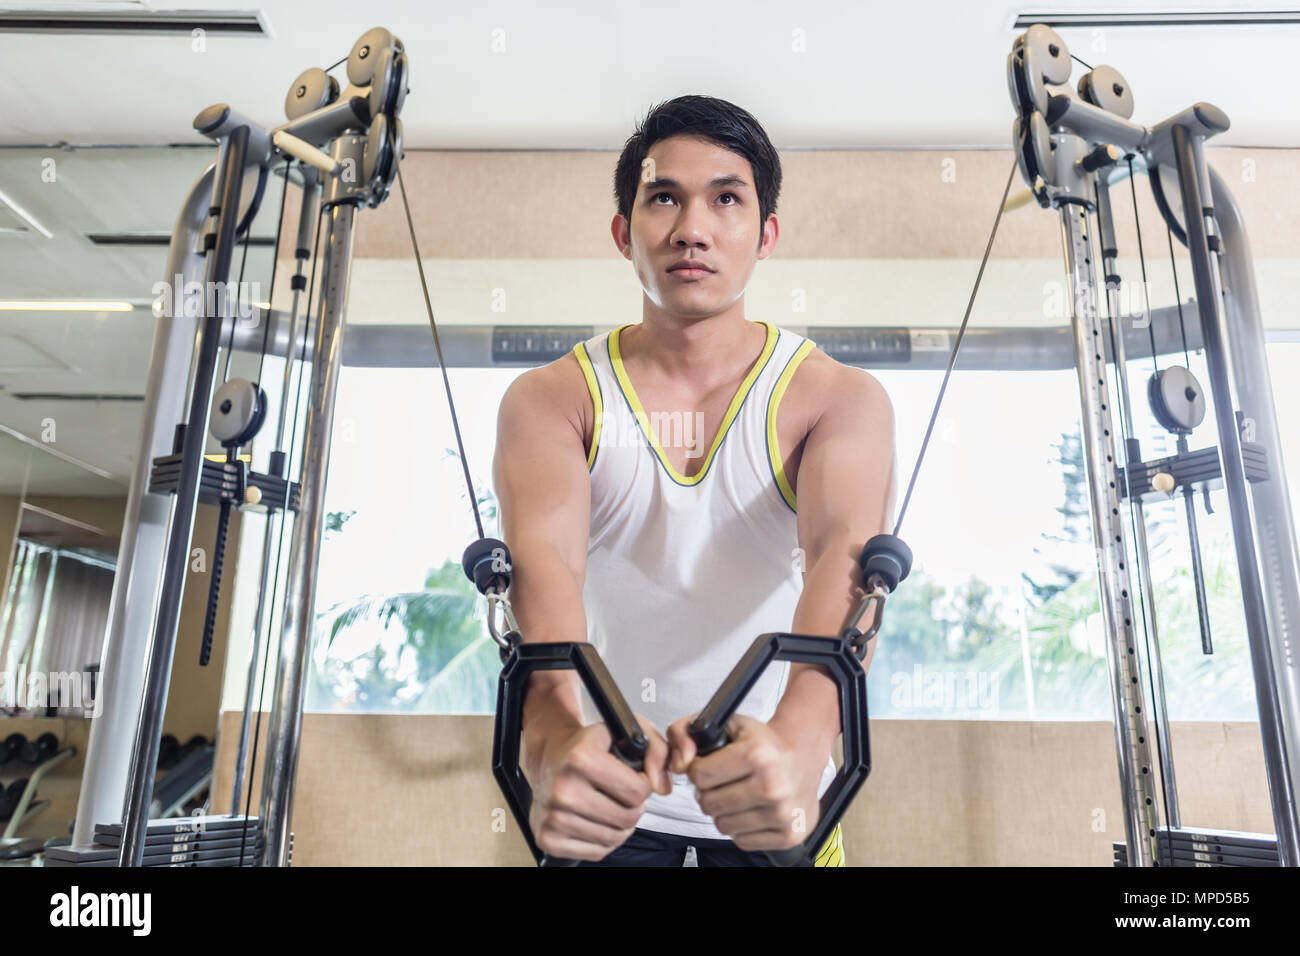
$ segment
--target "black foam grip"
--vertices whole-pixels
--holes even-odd
[[[466,549],[462,558],[462,568],[467,578],[474,583],[481,594],[492,588],[503,590],[509,587],[511,579],[510,571],[512,564],[509,550],[502,540],[484,537],[472,542]]]

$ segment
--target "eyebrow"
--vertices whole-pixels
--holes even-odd
[[[707,183],[707,188],[736,187],[742,187],[750,185],[742,178],[734,174],[716,177]],[[664,188],[681,188],[681,184],[672,178],[664,177],[660,177],[647,181],[644,185],[646,191]]]

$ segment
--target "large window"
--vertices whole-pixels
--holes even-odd
[[[1074,370],[1019,372],[963,371],[953,376],[902,531],[917,556],[913,574],[892,600],[869,680],[873,716],[968,718],[1110,719],[1110,697],[1079,424],[1078,387]],[[438,370],[345,368],[340,381],[317,597],[318,626],[310,669],[308,709],[386,712],[490,713],[500,661],[483,623],[483,602],[461,574],[458,559],[475,531]],[[1202,655],[1182,498],[1147,505],[1147,527],[1170,714],[1173,719],[1252,719],[1256,716],[1226,500],[1220,490],[1211,494],[1212,516],[1196,498],[1215,654]],[[462,369],[451,372],[467,453],[489,535],[496,531],[491,475],[496,408],[516,369]],[[897,423],[900,502],[937,391],[941,372],[876,371],[892,398]],[[1287,459],[1300,469],[1300,387],[1280,372],[1296,364],[1300,346],[1282,343],[1269,346]],[[1138,432],[1145,458],[1173,452],[1173,440],[1152,423],[1142,400],[1151,364],[1134,359],[1129,366]],[[1213,414],[1190,441],[1195,449],[1215,442]],[[1193,354],[1192,370],[1207,383],[1203,360]]]

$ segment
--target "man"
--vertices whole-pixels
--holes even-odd
[[[870,374],[835,362],[797,334],[745,317],[744,293],[756,263],[772,254],[780,232],[774,212],[782,178],[779,158],[762,127],[746,110],[709,96],[683,96],[655,107],[627,142],[616,168],[613,239],[643,288],[642,322],[588,339],[563,358],[522,375],[506,392],[500,409],[494,475],[515,575],[510,596],[526,641],[593,641],[651,740],[642,774],[611,756],[608,730],[583,718],[580,681],[572,671],[534,673],[524,706],[523,765],[534,792],[530,823],[539,846],[553,856],[618,865],[679,865],[693,845],[700,865],[764,865],[763,851],[792,847],[818,822],[818,797],[833,777],[832,746],[840,730],[837,687],[821,667],[783,662],[770,666],[729,725],[732,744],[699,758],[685,728],[757,635],[770,631],[836,636],[856,600],[856,562],[867,539],[888,528],[894,493],[892,409],[886,393]],[[820,865],[843,865],[837,830],[817,857]]]

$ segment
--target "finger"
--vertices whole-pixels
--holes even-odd
[[[643,764],[645,774],[654,792],[666,796],[672,793],[672,780],[668,769],[669,749],[666,739],[647,718],[637,715],[637,719],[647,737],[648,745]]]
[[[602,849],[602,855],[625,842],[635,826],[614,826],[604,822],[591,819],[578,813],[562,809],[552,808],[545,818],[542,829],[544,833],[553,838],[589,844]],[[553,851],[548,848],[547,852],[565,852],[558,848]]]
[[[636,808],[644,804],[651,791],[650,783],[645,775],[633,769],[608,751],[596,752],[585,750],[581,752],[575,751],[571,756],[569,768],[589,783],[592,788],[625,808]]]
[[[770,810],[778,804],[776,800],[766,798],[757,785],[757,778],[752,774],[741,779],[718,787],[696,789],[696,798],[702,812],[713,818],[749,811],[757,811]]]
[[[709,790],[746,780],[755,772],[751,760],[749,746],[739,743],[734,743],[703,757],[698,757],[692,761],[687,771],[690,780],[697,789]]]
[[[756,852],[780,850],[788,849],[803,842],[782,830],[769,828],[738,834],[733,834],[732,838],[737,847],[748,852]]]
[[[749,737],[759,728],[766,730],[768,725],[747,715],[741,714],[734,714],[729,720],[725,728],[729,738],[733,743]]]
[[[670,749],[669,766],[670,770],[675,773],[686,773],[689,767],[696,757],[697,749],[695,744],[688,731],[689,726],[696,716],[695,713],[674,722],[670,725],[668,733],[668,744]]]
[[[635,826],[646,809],[645,800],[631,806],[624,805],[593,785],[590,781],[576,774],[570,774],[561,777],[552,784],[546,804],[547,811],[565,812],[584,817],[592,822],[616,829],[624,829]],[[648,787],[644,787],[647,797],[649,792]],[[644,778],[638,778],[644,785]]]
[[[554,858],[596,862],[602,860],[616,848],[578,840],[556,833],[544,830],[535,835],[538,847],[549,856]]]
[[[734,838],[759,831],[770,830],[785,833],[790,833],[790,827],[786,826],[789,821],[781,816],[779,810],[774,806],[748,808],[740,812],[720,815],[712,815],[715,826],[725,835]]]

